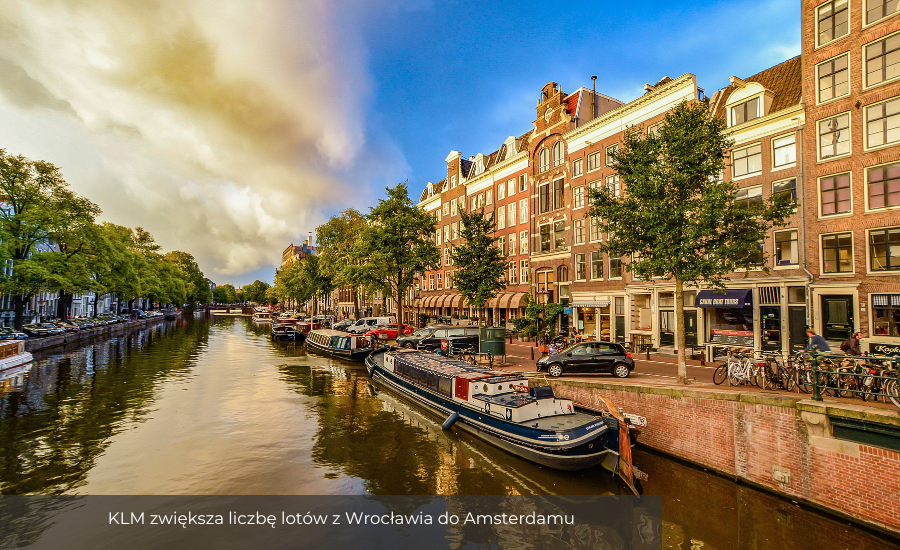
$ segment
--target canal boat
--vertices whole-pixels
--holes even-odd
[[[271,329],[271,337],[275,340],[288,340],[302,343],[306,339],[306,334],[299,329],[298,325],[299,321],[295,318],[284,317],[280,317],[273,322]]]
[[[454,425],[509,452],[542,465],[561,470],[579,470],[599,465],[618,474],[633,488],[634,475],[630,451],[638,432],[631,424],[646,424],[646,419],[632,415],[627,416],[611,407],[609,412],[595,412],[577,408],[571,400],[556,398],[550,386],[531,387],[526,377],[519,373],[501,372],[428,352],[401,349],[393,351],[378,349],[365,360],[369,375],[380,382],[447,417],[443,428],[448,429]]]
[[[355,335],[329,329],[315,329],[310,332],[306,339],[307,350],[317,353],[351,361],[362,362],[373,351],[373,345],[370,339],[361,335]]]
[[[26,351],[24,341],[14,341],[8,342],[0,343],[0,372],[6,371],[26,364],[32,362],[33,358],[32,354]]]
[[[273,314],[267,311],[261,311],[257,310],[252,316],[252,320],[256,323],[269,323],[273,322]]]

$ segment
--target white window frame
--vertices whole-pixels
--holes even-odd
[[[871,169],[880,168],[894,164],[900,164],[900,160],[897,161],[887,162],[871,166],[868,166],[863,169],[864,173],[864,186],[865,212],[873,212],[877,213],[890,211],[900,209],[900,205],[888,206],[877,208],[870,208],[870,196],[869,173]]]
[[[522,259],[519,263],[519,272],[520,284],[524,284],[529,283],[530,277],[530,268],[528,259]]]
[[[816,134],[817,149],[816,150],[818,161],[830,161],[836,159],[848,157],[853,154],[852,121],[852,114],[849,110],[817,120],[814,127]],[[839,155],[834,155],[826,157],[822,157],[821,124],[830,120],[837,119],[846,115],[847,117],[847,123],[846,130],[849,134],[847,142],[848,144],[848,151]]]
[[[586,239],[585,234],[585,218],[578,218],[573,221],[573,245],[580,245],[585,244]]]
[[[583,167],[583,158],[578,158],[580,159],[575,159],[572,163],[572,167],[573,177],[578,177],[584,174]]]
[[[506,183],[504,182],[497,185],[497,198],[498,202],[505,199],[506,197]]]
[[[528,222],[528,203],[529,199],[527,197],[519,200],[519,223],[523,224]]]
[[[516,194],[516,183],[515,178],[508,180],[507,185],[507,194],[506,192],[507,197],[511,197]]]
[[[818,215],[819,219],[834,219],[853,215],[855,207],[853,195],[854,195],[854,180],[852,171],[843,171],[821,176],[816,179],[817,207]],[[822,211],[822,192],[821,179],[836,177],[847,173],[850,177],[850,203],[851,201],[850,211],[846,212],[824,215]]]
[[[788,133],[773,137],[771,141],[772,155],[772,171],[782,170],[796,166],[798,149],[797,144],[797,132],[790,132]],[[793,137],[794,139],[793,145],[794,153],[794,158],[793,162],[786,163],[781,165],[777,164],[776,146],[775,141],[789,137]]]
[[[528,187],[527,176],[527,174],[520,174],[519,177],[519,186],[518,191],[521,192],[527,191]]]
[[[862,80],[863,90],[867,90],[900,80],[900,74],[892,78],[870,85],[868,82],[868,68],[867,51],[868,47],[873,45],[881,41],[886,40],[900,34],[900,30],[886,35],[863,45],[862,48],[862,57],[861,57],[863,66],[861,76]]]
[[[529,249],[528,230],[523,230],[525,231],[520,231],[519,236],[519,240],[520,254],[526,255],[529,253]]]
[[[507,256],[514,256],[517,254],[517,250],[516,233],[514,232],[508,235],[507,242]]]
[[[552,167],[555,167],[561,165],[565,162],[564,145],[563,141],[559,140],[553,145],[551,157],[551,163]]]
[[[590,254],[590,259],[588,262],[588,268],[589,278],[593,281],[600,281],[604,280],[604,255],[601,251],[593,250]],[[599,263],[600,267],[601,275],[595,278],[594,275],[594,267],[595,263]],[[595,253],[599,255],[599,261],[595,262],[593,258]]]
[[[585,195],[585,189],[583,185],[573,187],[573,209],[579,209],[584,207]]]
[[[820,234],[818,240],[819,266],[821,277],[826,278],[843,277],[854,276],[856,272],[855,233],[853,230],[848,231],[842,231],[830,232]],[[851,243],[850,242],[851,265],[851,270],[846,272],[827,273],[825,270],[824,241],[825,238],[844,234],[850,233]],[[866,235],[866,246],[868,249],[868,235]],[[868,257],[868,250],[866,255]]]
[[[574,255],[574,260],[573,264],[574,268],[574,282],[582,282],[587,281],[588,277],[587,262],[585,253],[578,253]],[[583,274],[580,277],[579,270],[579,258],[580,256]]]
[[[743,144],[741,146],[732,148],[731,157],[733,180],[738,180],[756,176],[762,173],[763,169],[761,142],[757,142],[753,143]],[[744,174],[737,175],[735,167],[735,162],[734,158],[736,153],[754,147],[759,147],[760,151],[759,152],[760,159],[759,160],[759,170],[754,172],[748,172]],[[743,158],[749,158],[748,156]]]
[[[825,104],[847,97],[850,93],[850,85],[852,76],[851,72],[852,68],[850,61],[850,52],[848,51],[834,56],[817,64],[815,68],[815,100],[817,105]],[[846,56],[848,67],[847,66],[848,89],[846,93],[839,96],[835,96],[830,99],[825,100],[821,100],[820,95],[820,70],[823,65],[834,61],[839,58]]]
[[[873,231],[882,231],[886,229],[892,229],[898,227],[897,225],[888,225],[886,226],[870,228],[865,230],[865,246],[866,274],[872,276],[900,276],[900,270],[885,271],[872,271],[871,266],[871,256],[870,233]]]
[[[801,245],[799,238],[799,229],[795,228],[786,228],[784,229],[780,229],[773,232],[773,251],[772,260],[774,264],[774,269],[778,270],[793,269],[798,269],[800,265]],[[777,256],[778,252],[777,245],[777,239],[778,235],[784,233],[795,233],[797,238],[793,241],[796,245],[796,255],[797,259],[796,263],[782,264],[777,263]]]
[[[512,227],[516,225],[517,216],[516,209],[516,201],[510,201],[507,205],[507,223],[508,227]]]
[[[839,40],[848,36],[851,34],[851,27],[852,23],[850,19],[850,4],[849,0],[847,2],[847,6],[846,10],[848,15],[847,32],[839,37],[834,37],[829,41],[822,43],[819,42],[820,33],[819,28],[820,17],[819,14],[819,10],[827,4],[833,4],[841,0],[832,0],[829,2],[823,2],[815,7],[813,12],[815,32],[815,38],[814,42],[817,48],[832,44]]]
[[[875,150],[900,144],[900,139],[892,142],[886,142],[880,145],[873,146],[869,146],[869,119],[868,112],[871,108],[893,102],[897,102],[900,106],[900,96],[896,96],[885,100],[867,105],[863,108],[863,114],[864,134],[863,132],[864,148],[865,151]],[[891,116],[896,116],[900,120],[900,113]],[[887,139],[886,134],[884,139]]]
[[[506,210],[505,206],[501,205],[497,210],[497,214],[496,227],[497,230],[506,229]]]
[[[602,151],[595,151],[588,154],[587,157],[587,162],[588,166],[587,173],[592,172],[598,170],[602,167]],[[596,164],[592,166],[592,159],[596,159]]]

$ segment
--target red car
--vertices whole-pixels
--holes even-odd
[[[373,336],[377,339],[396,339],[398,335],[398,325],[396,324],[380,325],[364,334],[367,336]],[[404,323],[401,330],[403,335],[407,335],[412,333],[413,329]]]

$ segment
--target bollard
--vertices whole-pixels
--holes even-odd
[[[646,347],[646,360],[650,360],[650,346]]]
[[[705,350],[702,350],[700,354],[700,366],[704,366],[706,365],[705,356]]]
[[[534,348],[532,348],[534,347],[530,348],[531,352],[531,360],[534,360]]]
[[[819,385],[818,370],[818,354],[815,350],[810,353],[813,363],[813,389],[812,400],[817,401],[823,401]]]

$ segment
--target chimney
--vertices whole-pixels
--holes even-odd
[[[592,79],[592,87],[593,91],[592,98],[592,121],[596,116],[596,85],[597,75],[591,77]]]

